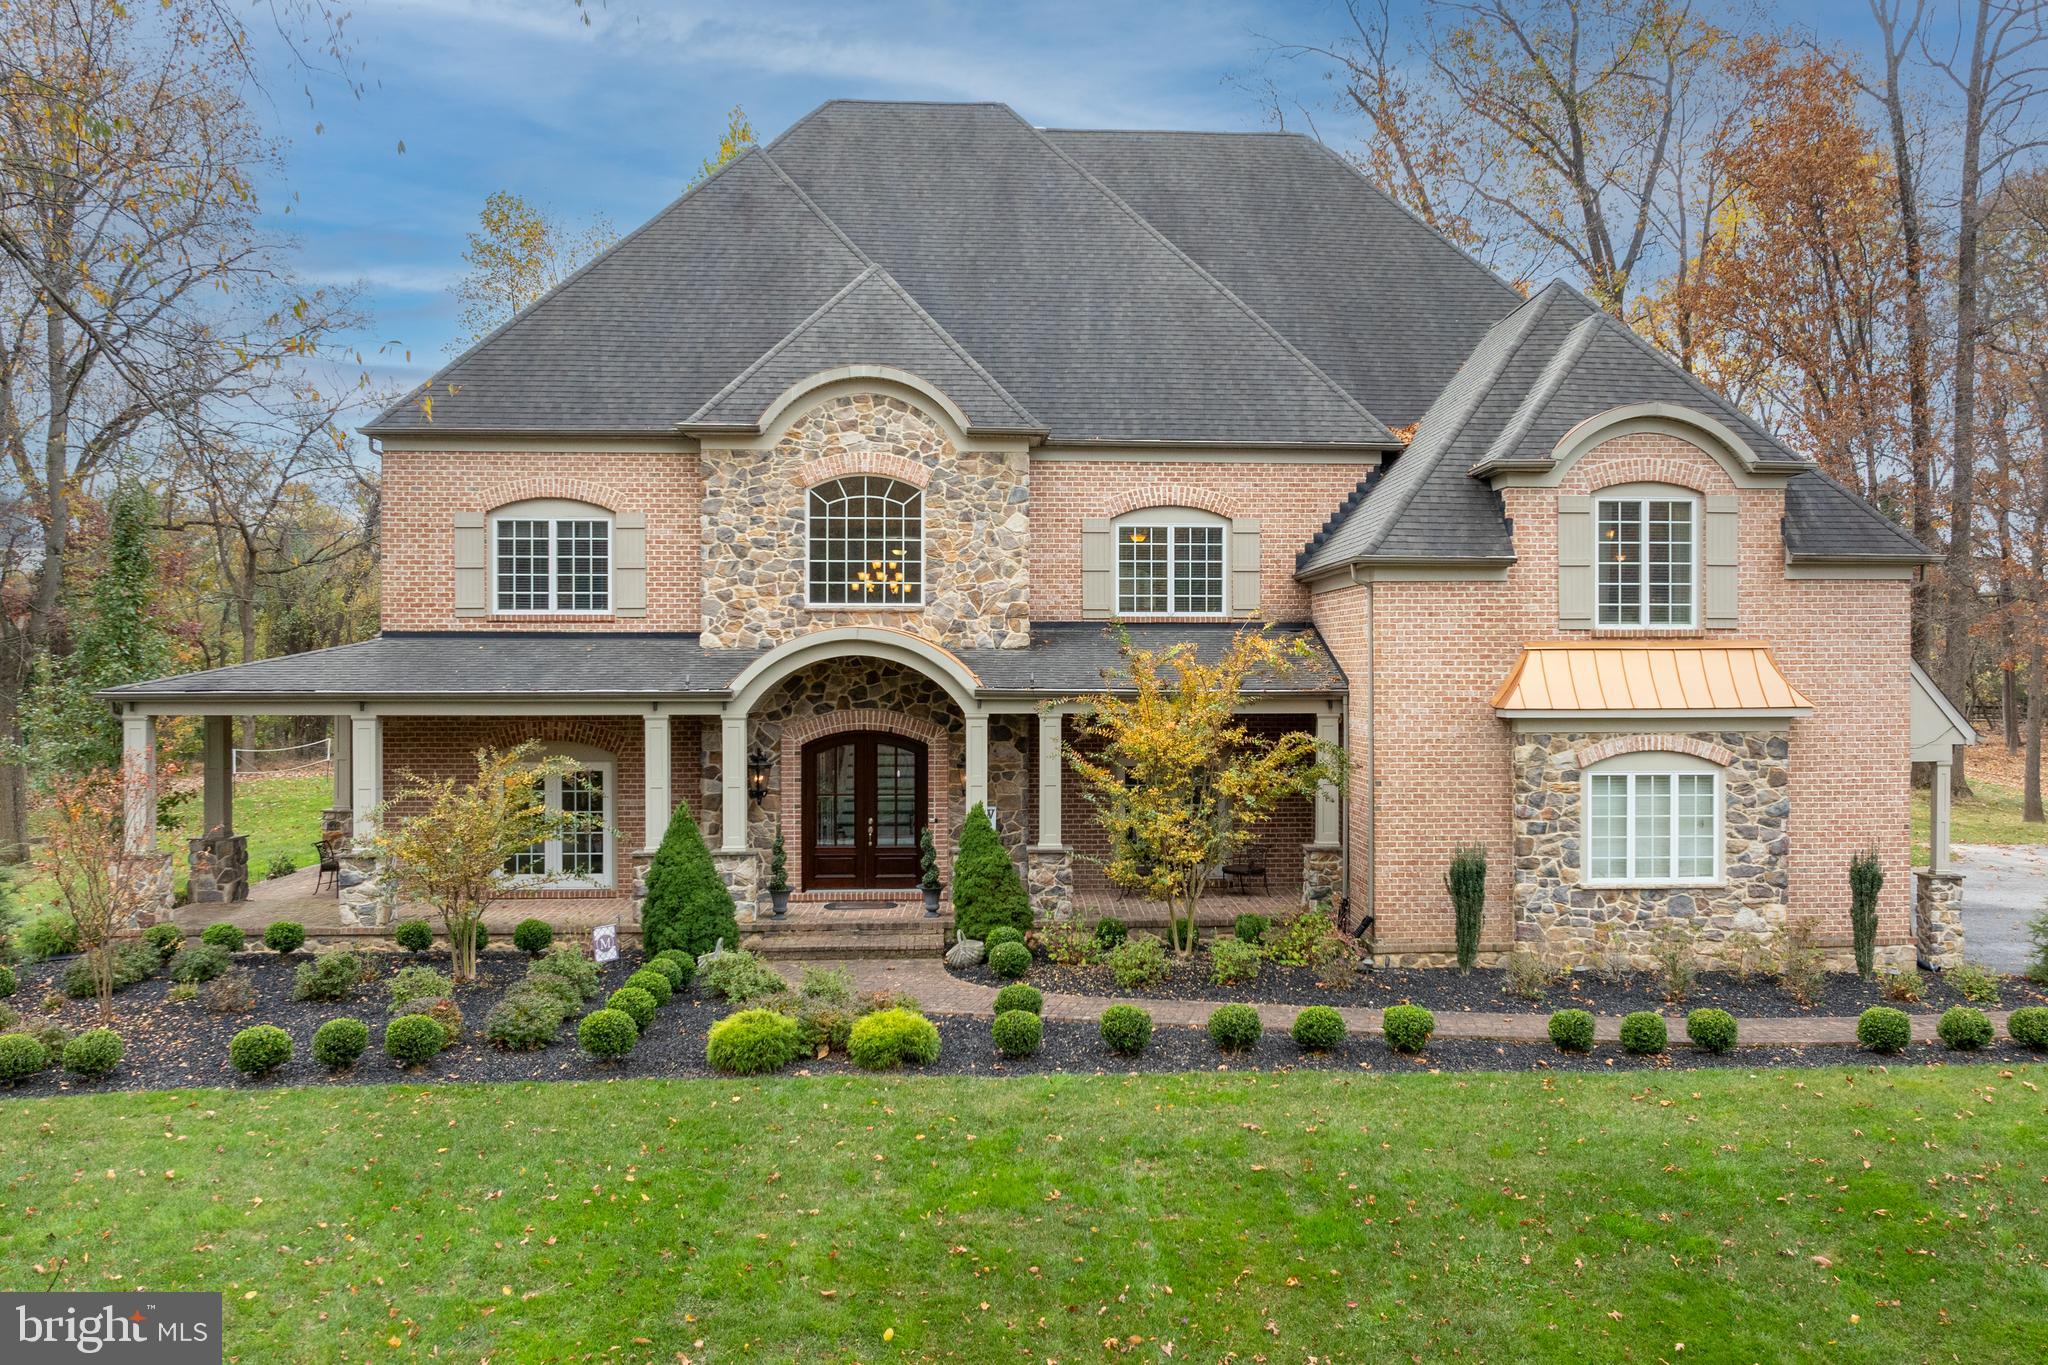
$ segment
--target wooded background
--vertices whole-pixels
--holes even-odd
[[[1913,650],[1946,692],[2024,762],[2026,819],[2039,820],[2048,577],[2048,175],[2041,95],[2048,84],[2048,3],[1874,0],[1856,32],[1815,33],[1746,6],[1661,0],[1358,0],[1329,9],[1326,41],[1276,42],[1248,35],[1239,81],[1246,118],[1322,136],[1425,221],[1528,291],[1562,276],[1894,517],[1941,556],[1914,590]],[[377,465],[351,427],[388,400],[352,341],[374,325],[353,290],[302,286],[293,244],[262,215],[256,187],[289,173],[262,116],[272,88],[316,74],[351,99],[373,98],[339,12],[323,0],[182,0],[131,9],[103,0],[0,4],[0,834],[0,861],[20,857],[40,782],[112,760],[119,736],[91,691],[126,680],[345,643],[377,630]],[[481,203],[456,292],[467,338],[482,336],[615,239],[605,220],[563,221],[511,186]],[[317,727],[267,717],[247,722],[241,745],[284,745],[317,736]],[[753,128],[735,108],[699,178],[753,142]],[[286,34],[284,67],[260,68],[245,22]]]

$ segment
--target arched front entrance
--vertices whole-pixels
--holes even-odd
[[[919,883],[919,837],[929,818],[926,744],[902,735],[878,730],[851,730],[823,736],[802,746],[799,818],[803,832],[801,884],[804,889],[908,889]]]

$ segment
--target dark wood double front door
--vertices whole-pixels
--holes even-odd
[[[802,749],[803,889],[911,888],[919,883],[919,836],[928,819],[925,744],[886,732],[846,732],[811,742]]]

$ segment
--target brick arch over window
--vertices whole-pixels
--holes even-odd
[[[1585,491],[1595,496],[1608,489],[1629,485],[1647,484],[1667,486],[1704,497],[1710,490],[1708,484],[1714,484],[1714,491],[1733,488],[1732,482],[1716,469],[1712,475],[1701,465],[1663,456],[1619,454],[1616,458],[1602,461],[1581,480]]]
[[[868,475],[890,478],[922,490],[928,487],[933,475],[931,466],[889,453],[848,452],[805,465],[799,473],[800,486],[808,490],[832,479],[849,476]]]
[[[626,508],[627,500],[623,494],[612,488],[573,476],[543,475],[508,481],[487,487],[480,493],[480,505],[486,513],[513,503],[538,499],[557,499],[591,504],[616,513]]]
[[[953,845],[951,742],[944,726],[917,716],[872,709],[852,709],[793,718],[782,726],[780,749],[780,827],[787,855],[801,862],[795,851],[802,847],[803,792],[802,749],[812,741],[837,734],[864,731],[880,731],[915,740],[927,746],[926,785],[929,818],[942,877],[951,866]]]
[[[1145,488],[1123,492],[1112,499],[1103,507],[1102,516],[1114,519],[1130,513],[1153,508],[1189,508],[1231,519],[1247,514],[1240,498],[1200,486],[1177,484],[1148,484]]]
[[[1719,744],[1682,734],[1640,734],[1614,737],[1582,746],[1574,754],[1575,764],[1582,769],[1621,755],[1648,752],[1683,753],[1722,767],[1728,767],[1737,761],[1737,754]]]

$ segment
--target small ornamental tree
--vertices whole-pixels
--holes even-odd
[[[152,889],[145,879],[129,874],[124,843],[124,792],[121,772],[101,769],[74,776],[53,772],[46,785],[45,825],[37,853],[39,867],[56,889],[58,908],[72,922],[74,944],[89,964],[101,1024],[111,1024],[115,969],[115,934],[134,920],[152,900]],[[141,781],[154,780],[142,773]]]
[[[687,805],[678,804],[646,876],[647,893],[642,909],[643,949],[650,955],[669,949],[678,949],[700,959],[722,939],[728,948],[737,946],[739,935],[734,904]]]
[[[476,751],[477,776],[466,784],[449,778],[430,782],[408,773],[397,800],[379,808],[374,846],[387,863],[393,888],[401,898],[425,902],[438,912],[450,943],[454,978],[459,982],[474,978],[479,934],[484,914],[505,888],[507,863],[515,856],[582,827],[581,817],[549,809],[545,797],[546,783],[576,770],[573,759],[536,756],[536,745],[530,741],[506,750],[487,748]],[[417,807],[416,814],[394,820],[390,812],[399,804]]]
[[[965,939],[985,940],[989,932],[1004,925],[1015,928],[1020,934],[1032,928],[1032,911],[1021,877],[993,825],[983,804],[978,802],[970,809],[960,836],[953,869],[953,902],[958,936]]]
[[[920,886],[923,891],[935,893],[942,889],[936,844],[932,827],[928,823],[920,832]]]
[[[1076,716],[1077,744],[1066,745],[1067,761],[1109,842],[1110,857],[1097,860],[1112,883],[1164,904],[1168,915],[1168,940],[1182,957],[1194,951],[1198,910],[1214,870],[1251,844],[1284,797],[1313,795],[1321,781],[1341,781],[1342,752],[1321,747],[1310,733],[1291,731],[1271,740],[1253,733],[1238,714],[1242,691],[1255,678],[1272,679],[1308,665],[1314,656],[1304,638],[1276,639],[1258,628],[1240,630],[1220,656],[1206,663],[1185,642],[1158,652],[1134,648],[1126,634],[1119,640],[1120,663],[1109,675],[1110,690],[1081,700],[1086,708]]]
[[[771,850],[767,889],[772,893],[786,892],[790,889],[787,873],[787,860],[783,836],[778,828],[774,838]]]
[[[1481,933],[1485,900],[1486,852],[1482,846],[1459,847],[1454,853],[1443,882],[1453,904],[1456,957],[1461,972],[1469,970],[1476,959]]]
[[[1885,879],[1880,859],[1875,849],[1871,848],[1857,855],[1849,865],[1851,900],[1850,912],[1854,957],[1859,976],[1867,981],[1875,977],[1875,947],[1878,923],[1877,908],[1878,896]]]

